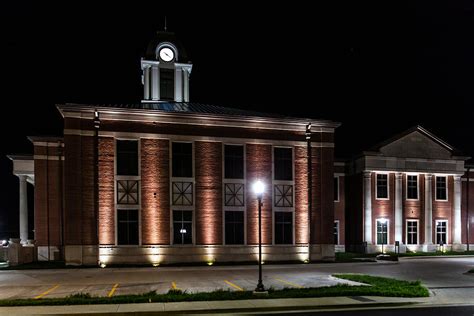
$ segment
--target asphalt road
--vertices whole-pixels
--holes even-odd
[[[76,293],[88,293],[92,295],[105,296],[140,293],[151,291],[165,293],[171,288],[178,288],[189,292],[210,291],[217,289],[243,290],[254,290],[258,276],[257,266],[241,266],[179,267],[133,268],[106,268],[34,270],[16,270],[0,271],[0,299],[11,298],[62,297]],[[440,304],[448,303],[452,297],[462,298],[469,302],[474,302],[474,275],[463,274],[474,267],[474,257],[464,257],[460,258],[406,259],[399,262],[365,263],[298,264],[286,265],[263,265],[263,282],[266,287],[280,288],[289,287],[312,287],[336,284],[341,281],[331,278],[332,273],[361,273],[410,280],[421,280],[430,290]]]
[[[383,310],[379,309],[375,310],[355,310],[345,311],[323,312],[313,312],[291,313],[291,315],[301,315],[332,316],[371,316],[397,316],[401,315],[408,316],[447,316],[470,316],[474,315],[474,304],[469,306],[430,307],[422,308],[396,309],[391,309]],[[275,313],[267,314],[264,315],[283,315],[280,313]],[[289,314],[287,310],[284,314]]]

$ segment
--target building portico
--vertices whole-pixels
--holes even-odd
[[[349,163],[350,177],[361,178],[363,186],[363,198],[362,203],[363,215],[361,219],[363,230],[361,243],[365,245],[368,252],[380,252],[383,244],[385,251],[398,251],[395,247],[398,241],[401,253],[407,250],[416,251],[433,251],[442,246],[446,249],[459,250],[465,249],[462,243],[461,190],[461,178],[464,174],[464,163],[467,158],[458,154],[455,149],[420,126],[418,126],[374,147]]]
[[[13,162],[13,174],[19,178],[19,223],[20,239],[22,244],[28,244],[28,206],[27,183],[34,185],[34,160],[32,155],[11,155],[7,157]]]

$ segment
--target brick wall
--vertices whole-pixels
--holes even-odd
[[[209,245],[222,244],[222,163],[222,143],[214,142],[202,142],[198,141],[194,143],[195,145],[195,196],[196,244],[203,245]]]
[[[83,201],[82,198],[82,168],[81,161],[82,153],[81,136],[73,135],[65,135],[64,140],[65,147],[64,148],[65,160],[64,164],[65,201],[64,209],[65,219],[64,218],[65,226],[65,245],[78,245],[82,244],[82,234],[81,232],[83,223],[81,214]]]
[[[295,152],[295,190],[295,244],[304,244],[308,242],[308,176],[307,147],[297,146],[294,148]]]
[[[146,245],[151,244],[158,244],[165,245],[170,243],[170,219],[169,166],[169,140],[147,139],[141,139],[141,200],[142,208],[141,212],[142,232],[142,244]]]
[[[339,244],[344,246],[345,242],[345,187],[345,178],[344,176],[340,176],[338,177],[339,181],[339,201],[335,201],[334,204],[334,219],[339,221]]]
[[[255,195],[252,190],[252,185],[257,179],[265,183],[265,190],[263,194],[262,219],[262,244],[272,244],[272,190],[271,186],[272,180],[272,146],[268,145],[252,144],[246,144],[246,178],[247,220],[247,244],[258,244],[258,203]]]
[[[34,146],[35,155],[47,156],[40,159],[35,159],[34,164],[35,171],[34,210],[34,222],[35,232],[34,237],[38,246],[60,246],[62,241],[62,227],[61,223],[62,219],[62,178],[63,166],[59,159],[58,148],[42,146]],[[45,159],[47,157],[52,160]]]
[[[432,226],[433,230],[433,243],[436,243],[436,220],[448,220],[448,243],[451,244],[453,240],[454,228],[454,214],[453,210],[454,184],[454,180],[452,176],[447,176],[448,193],[448,201],[436,201],[436,178],[433,174],[432,181],[432,193],[433,209],[432,216],[433,222]]]
[[[470,177],[469,188],[469,196],[467,190],[467,172],[464,178],[463,176],[462,187],[462,210],[461,214],[462,218],[462,242],[465,243],[467,242],[467,220],[468,216],[467,207],[467,199],[469,198],[469,216],[471,219],[469,230],[469,243],[474,245],[474,221],[473,223],[474,215],[474,181],[472,181],[474,178],[474,172],[471,172],[469,176]]]
[[[313,179],[312,184],[312,199],[311,224],[311,243],[316,244],[333,244],[334,240],[333,236],[334,214],[333,188],[334,168],[334,152],[333,148],[318,148],[312,147],[312,175]]]
[[[102,245],[111,245],[115,244],[115,212],[114,177],[115,171],[114,167],[115,147],[115,143],[114,138],[100,137],[99,142],[99,221],[99,243]]]

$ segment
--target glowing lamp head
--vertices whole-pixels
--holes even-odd
[[[153,262],[155,263],[152,263],[152,264],[153,267],[157,267],[161,264],[157,262]]]
[[[101,261],[100,266],[101,268],[105,268],[106,266],[106,264],[102,262]]]
[[[258,198],[261,198],[263,194],[264,190],[264,185],[262,181],[258,180],[253,184],[253,189]]]

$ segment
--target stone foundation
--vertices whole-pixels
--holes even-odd
[[[100,263],[109,264],[160,264],[183,263],[249,262],[258,260],[258,246],[157,246],[149,245],[151,246],[100,246],[98,249],[99,252],[98,259]],[[264,262],[291,261],[303,262],[308,259],[308,246],[262,246],[262,259]],[[65,252],[67,265],[97,265],[96,246],[66,246]],[[334,245],[311,245],[311,261],[334,261]]]

